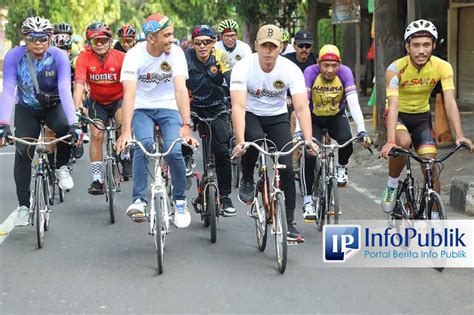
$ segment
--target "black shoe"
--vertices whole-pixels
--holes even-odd
[[[88,189],[88,193],[94,195],[99,195],[104,194],[103,183],[101,183],[97,180],[96,180],[91,183],[91,187]]]
[[[303,243],[305,240],[303,236],[297,231],[293,223],[288,223],[288,227],[287,238],[288,241],[295,241],[298,243]]]
[[[82,145],[78,146],[73,145],[71,149],[72,154],[74,157],[74,158],[78,159],[82,157],[84,153],[84,149]]]
[[[250,204],[254,201],[254,186],[253,179],[248,179],[244,177],[243,176],[240,183],[239,192],[239,198],[243,203]]]
[[[233,216],[236,214],[236,210],[234,206],[233,205],[232,200],[227,196],[222,196],[220,200],[225,216]]]
[[[132,161],[129,159],[121,159],[122,169],[122,175],[127,178],[132,177],[133,170],[132,169]]]
[[[195,166],[194,160],[192,155],[187,155],[183,158],[185,159],[186,172],[186,176],[191,176],[193,171],[193,169]]]

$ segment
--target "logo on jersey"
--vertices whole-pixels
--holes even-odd
[[[236,60],[238,61],[242,59],[242,57],[241,56],[237,54],[235,57]]]
[[[55,75],[55,71],[53,70],[51,71],[45,71],[44,74],[45,72],[45,77],[54,77]]]
[[[138,76],[138,80],[145,83],[153,83],[158,84],[161,82],[167,82],[171,81],[172,75],[171,73],[160,74],[156,73],[145,73]]]
[[[90,73],[92,74],[89,74],[89,80],[94,82],[97,83],[110,83],[117,82],[119,81],[118,76],[116,73],[95,74]]]
[[[406,80],[402,82],[400,86],[402,87],[413,86],[423,86],[436,85],[436,83],[437,83],[435,79],[431,79],[427,78],[428,79],[423,78],[417,79],[416,78],[411,80]]]
[[[264,88],[265,89],[258,89],[254,90],[250,89],[248,90],[248,94],[250,94],[252,96],[257,98],[266,97],[272,98],[273,97],[281,97],[284,93],[284,91],[283,90],[275,91]]]
[[[113,67],[111,67],[110,70],[111,72],[115,72],[115,68]]]
[[[210,71],[212,74],[216,74],[218,71],[217,67],[213,65],[213,66],[210,67]]]
[[[172,68],[171,67],[167,61],[163,61],[160,66],[160,69],[164,72],[171,72]]]
[[[283,81],[279,80],[277,80],[273,82],[273,87],[278,90],[280,90],[284,89],[285,85]]]
[[[95,66],[91,66],[90,69],[93,73],[94,72],[96,71],[96,67]]]

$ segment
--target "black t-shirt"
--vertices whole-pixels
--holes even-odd
[[[125,49],[124,49],[119,41],[117,41],[113,48],[114,49],[121,51],[125,53],[126,53]]]
[[[304,71],[307,67],[312,65],[316,63],[316,59],[315,55],[311,52],[308,57],[308,58],[305,63],[300,63],[296,58],[296,52],[291,52],[293,53],[286,54],[282,56],[287,58],[297,65],[304,74]]]

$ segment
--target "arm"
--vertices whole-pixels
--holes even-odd
[[[132,122],[133,114],[135,99],[137,82],[130,80],[126,80],[122,82],[124,93],[122,107],[122,131],[120,136],[116,144],[116,149],[119,153],[124,150],[132,138],[132,130],[131,126]]]
[[[307,102],[307,96],[303,93],[300,93],[292,95],[292,100],[295,112],[297,116],[300,128],[303,133],[304,139],[312,142],[312,129],[311,114],[308,107]]]
[[[382,148],[381,152],[381,156],[388,159],[388,154],[392,148],[396,146],[396,127],[398,118],[399,106],[399,97],[398,92],[399,78],[398,73],[394,64],[391,64],[386,72],[386,82],[388,102],[387,129],[387,142]]]
[[[473,150],[472,141],[469,139],[465,138],[462,130],[459,111],[455,98],[454,90],[445,90],[443,93],[445,105],[446,113],[448,117],[449,122],[454,130],[456,140],[456,144],[463,142],[469,144],[472,152],[472,148]]]
[[[83,106],[82,104],[86,81],[87,75],[87,70],[85,66],[83,61],[84,55],[82,54],[75,59],[75,77],[74,84],[73,101],[76,109],[82,108]]]
[[[71,89],[71,67],[67,55],[62,51],[57,48],[53,50],[58,63],[58,89],[59,95],[61,102],[62,107],[66,116],[69,125],[72,125],[76,123],[75,109],[72,96]]]
[[[239,90],[230,90],[231,97],[232,109],[232,121],[234,132],[236,139],[236,143],[239,144],[245,141],[245,119],[247,96],[247,92]]]
[[[183,137],[192,138],[192,132],[189,124],[190,118],[190,102],[188,94],[188,91],[186,87],[186,77],[182,75],[178,75],[174,77],[174,90],[178,108],[181,116],[182,121],[182,125],[181,132]]]

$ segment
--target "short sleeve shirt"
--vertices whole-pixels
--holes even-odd
[[[236,44],[235,48],[231,50],[227,50],[223,43],[223,41],[218,41],[215,45],[215,47],[221,50],[226,52],[229,55],[231,68],[232,67],[239,61],[248,56],[252,54],[252,51],[249,45],[239,40],[236,40]]]

